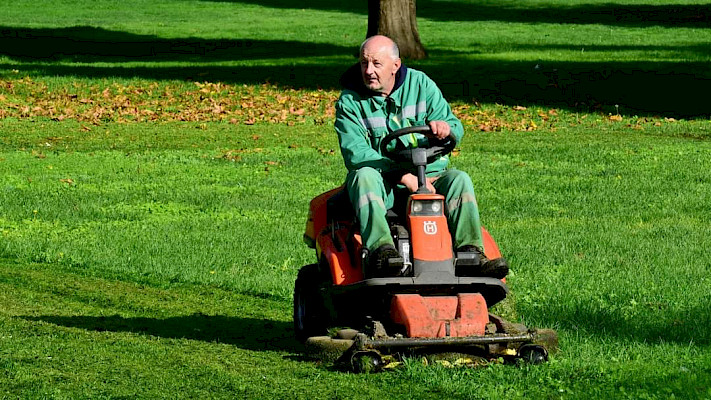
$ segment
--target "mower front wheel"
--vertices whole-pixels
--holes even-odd
[[[295,284],[293,300],[293,314],[295,335],[298,341],[305,342],[309,337],[325,335],[329,326],[329,314],[324,302],[321,292],[325,280],[317,264],[310,264],[301,268],[298,274]]]
[[[350,362],[352,371],[356,373],[369,373],[378,372],[383,369],[384,363],[382,357],[377,351],[359,351],[351,356]]]
[[[525,362],[529,364],[540,364],[548,361],[548,353],[545,347],[539,345],[531,344],[525,344],[519,348],[518,353],[519,358]]]

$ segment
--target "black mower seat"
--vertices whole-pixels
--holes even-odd
[[[352,221],[356,218],[347,192],[344,187],[328,199],[327,204],[327,219],[328,223],[336,221]]]

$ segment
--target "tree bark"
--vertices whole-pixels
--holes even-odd
[[[370,37],[376,35],[384,35],[389,37],[396,42],[400,50],[401,57],[411,59],[421,59],[426,58],[427,54],[421,42],[417,28],[415,0],[368,0],[368,29],[366,37]]]

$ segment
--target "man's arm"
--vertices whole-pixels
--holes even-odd
[[[432,129],[434,134],[441,139],[445,138],[451,133],[458,145],[463,137],[463,128],[461,123],[457,117],[452,113],[451,108],[443,96],[440,90],[432,80],[427,77],[425,88],[427,99],[427,122]]]
[[[461,123],[458,119],[452,112],[450,107],[442,95],[440,90],[432,80],[426,77],[423,88],[426,94],[427,114],[427,123],[438,138],[443,139],[451,135],[455,138],[456,143],[460,143],[463,133],[463,128]],[[417,177],[409,172],[401,177],[400,183],[407,187],[412,192],[416,191],[418,187]],[[427,188],[433,193],[435,192],[433,182],[438,178],[434,177],[429,177],[426,183]]]
[[[347,169],[352,170],[367,166],[374,168],[380,172],[387,171],[392,168],[394,162],[382,156],[374,149],[371,146],[368,132],[362,124],[357,113],[355,112],[357,105],[349,96],[342,95],[336,105],[336,114],[335,129],[338,135],[341,152]]]

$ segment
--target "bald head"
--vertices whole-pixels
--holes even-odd
[[[383,96],[388,96],[392,91],[394,87],[396,74],[401,65],[398,47],[389,37],[378,35],[369,38],[361,44],[360,59],[361,72],[364,84],[369,89]]]
[[[366,39],[361,45],[360,50],[361,55],[366,48],[372,51],[373,50],[383,50],[390,55],[393,60],[400,59],[399,50],[397,44],[393,40],[386,36],[380,35],[376,35]]]

